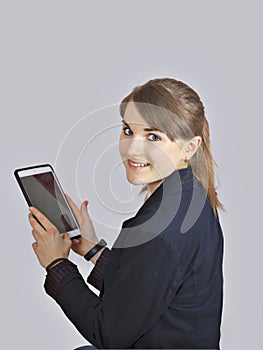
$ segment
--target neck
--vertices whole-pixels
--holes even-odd
[[[145,198],[145,201],[149,198],[154,191],[160,186],[163,181],[164,180],[161,180],[157,181],[153,183],[147,184],[147,194]]]
[[[155,182],[151,183],[150,183],[146,185],[147,187],[147,192],[144,202],[149,198],[152,194],[161,184],[164,180],[165,179],[162,179]],[[188,165],[185,166],[180,168],[176,169],[179,170],[183,169],[188,168]]]

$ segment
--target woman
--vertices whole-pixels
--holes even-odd
[[[156,348],[191,349],[219,349],[223,282],[222,272],[223,238],[217,210],[224,209],[217,196],[214,184],[213,160],[210,147],[209,126],[204,114],[204,108],[197,93],[182,82],[167,78],[152,80],[136,88],[122,101],[120,106],[123,128],[120,138],[119,148],[128,181],[135,185],[145,185],[143,190],[147,191],[144,203],[135,216],[124,222],[120,233],[111,250],[105,247],[103,240],[99,242],[87,211],[87,201],[83,202],[80,209],[68,198],[84,233],[88,233],[88,239],[84,238],[71,242],[67,234],[61,236],[53,225],[36,208],[32,208],[29,217],[35,242],[33,248],[42,266],[47,269],[45,285],[46,292],[53,297],[82,335],[97,348]],[[99,297],[91,291],[73,263],[67,259],[71,249],[96,264],[87,280],[101,291]],[[33,213],[47,230],[45,230],[33,219]]]

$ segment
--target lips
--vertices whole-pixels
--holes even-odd
[[[146,162],[133,161],[129,159],[128,160],[128,164],[130,168],[138,170],[136,169],[143,169],[149,166],[150,164]]]

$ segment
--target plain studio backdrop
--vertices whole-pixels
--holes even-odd
[[[45,294],[43,287],[45,272],[39,265],[31,247],[33,240],[27,218],[28,209],[13,176],[14,168],[50,162],[56,169],[65,191],[71,195],[78,204],[85,199],[90,200],[90,211],[99,235],[111,243],[117,235],[122,220],[132,215],[139,206],[138,189],[128,185],[118,154],[119,118],[117,104],[136,85],[157,77],[173,77],[187,83],[197,91],[204,103],[211,130],[212,148],[217,165],[216,176],[219,196],[227,211],[219,214],[225,237],[224,276],[224,303],[221,345],[223,350],[262,350],[262,226],[260,221],[262,205],[262,168],[261,164],[262,116],[262,21],[260,1],[152,1],[148,0],[132,1],[73,1],[63,0],[26,1],[0,1],[1,66],[0,78],[1,90],[1,208],[1,317],[1,349],[69,350],[87,343],[67,319],[53,300]],[[84,276],[88,276],[91,266],[72,253],[70,258],[78,264]]]

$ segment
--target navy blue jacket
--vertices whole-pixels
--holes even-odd
[[[47,275],[45,285],[46,290],[57,302],[82,335],[97,348],[174,349],[219,349],[223,286],[222,268],[223,248],[223,237],[218,217],[214,216],[205,192],[189,168],[178,170],[168,176],[142,206],[134,217],[124,222],[120,233],[111,251],[103,276],[103,282],[99,298],[91,291],[73,263],[66,261],[55,266]]]

